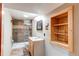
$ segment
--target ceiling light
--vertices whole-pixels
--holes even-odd
[[[36,21],[44,20],[46,18],[43,16],[38,16],[36,17],[35,18]]]
[[[24,17],[29,17],[26,15],[24,15]]]

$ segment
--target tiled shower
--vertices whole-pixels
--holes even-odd
[[[13,19],[12,22],[12,34],[13,42],[28,42],[28,39],[31,35],[32,37],[32,20],[23,20]]]

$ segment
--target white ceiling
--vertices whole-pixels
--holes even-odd
[[[5,8],[7,11],[8,9],[8,11],[12,17],[18,20],[20,19],[21,20],[27,20],[25,19],[30,20],[31,20],[37,16],[39,15],[37,14],[31,13],[18,10],[13,9]]]
[[[52,11],[63,4],[60,3],[5,3],[3,4],[5,8],[15,9],[18,10],[30,13],[37,14],[47,14]],[[16,13],[15,14],[16,16]],[[22,16],[22,15],[21,14],[21,16]]]

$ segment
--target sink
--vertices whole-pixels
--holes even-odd
[[[32,39],[30,40],[34,41],[45,40],[43,38],[35,37],[29,37],[29,39]]]
[[[31,37],[34,39],[38,39],[38,37]]]

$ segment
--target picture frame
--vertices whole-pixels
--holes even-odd
[[[49,24],[48,22],[46,26],[45,25],[46,30],[48,30]]]
[[[37,30],[43,30],[43,24],[42,20],[38,21],[37,22]]]

